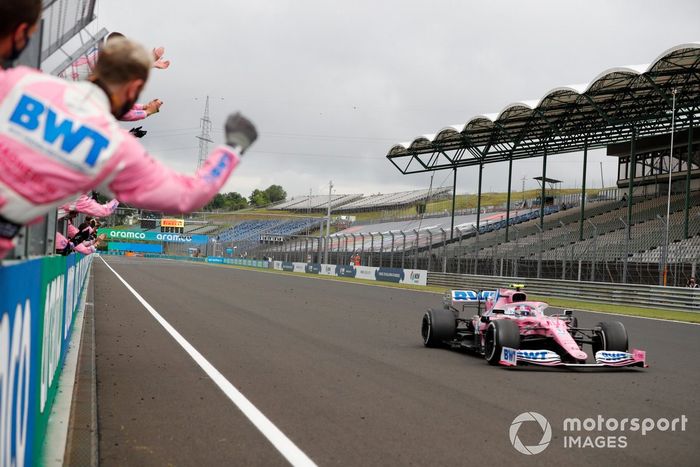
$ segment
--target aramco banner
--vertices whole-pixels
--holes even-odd
[[[57,391],[58,380],[72,331],[74,318],[79,308],[92,257],[73,254],[67,257],[59,256],[47,257],[0,267],[0,466],[22,466],[38,465],[49,417]]]
[[[145,232],[129,230],[107,229],[98,229],[98,235],[105,234],[111,240],[136,240],[151,241],[179,243],[206,244],[209,240],[208,235],[192,235],[173,233],[151,232]]]

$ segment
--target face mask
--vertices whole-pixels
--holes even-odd
[[[132,100],[127,100],[116,110],[112,109],[112,114],[115,118],[119,120],[131,110],[136,102],[136,98]],[[109,97],[110,103],[114,103],[114,98],[107,87],[103,82],[98,79],[94,79],[93,83],[102,89],[104,93]]]
[[[30,42],[30,38],[29,36],[28,29],[25,29],[24,34],[24,42],[25,42],[23,47],[19,48],[13,37],[11,53],[6,59],[6,63],[11,63],[17,60],[24,51],[28,46]]]
[[[129,100],[125,101],[121,107],[114,113],[113,114],[118,121],[132,109],[136,102],[136,99],[132,99],[134,100]]]

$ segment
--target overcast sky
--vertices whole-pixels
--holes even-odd
[[[513,101],[537,99],[555,86],[588,82],[605,69],[616,66],[649,63],[668,48],[683,42],[700,41],[700,1],[677,1],[465,1],[312,1],[300,0],[175,2],[162,0],[98,0],[98,23],[90,27],[119,31],[149,47],[163,45],[173,65],[166,71],[155,70],[142,98],[144,102],[157,97],[165,103],[160,113],[142,122],[149,133],[142,141],[153,155],[179,171],[193,173],[197,165],[199,122],[204,109],[204,97],[210,95],[214,141],[223,141],[222,124],[228,113],[239,109],[255,122],[261,136],[222,191],[239,191],[247,197],[253,189],[280,183],[290,195],[327,193],[327,182],[332,179],[338,193],[373,193],[428,188],[430,175],[402,175],[384,158],[391,146],[454,124],[463,124],[476,114],[497,112]],[[563,180],[565,187],[581,186],[581,156],[577,154],[549,157],[547,176]],[[588,186],[601,186],[599,162],[603,162],[605,184],[610,187],[616,179],[616,160],[595,151],[589,159]],[[520,190],[525,176],[527,189],[537,186],[531,178],[540,175],[542,160],[515,161],[513,190]],[[496,164],[485,167],[484,191],[505,191],[507,184],[507,164]],[[476,192],[476,167],[458,171],[457,193]],[[451,185],[451,171],[435,172],[434,186]]]

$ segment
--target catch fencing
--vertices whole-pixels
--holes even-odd
[[[248,251],[248,255],[288,261],[348,264],[353,257],[359,257],[361,265],[383,267],[422,269],[434,272],[580,281],[659,285],[684,287],[695,274],[700,258],[700,193],[694,192],[691,197],[687,224],[684,211],[685,195],[672,195],[670,219],[666,219],[666,198],[635,199],[630,220],[625,199],[587,205],[585,220],[580,223],[580,209],[560,210],[545,216],[542,228],[538,218],[512,219],[507,229],[504,220],[481,226],[479,230],[472,226],[456,228],[452,230],[439,228],[403,231],[346,233],[334,234],[327,238],[320,236],[292,236],[281,238],[275,243],[261,243],[257,248]],[[665,249],[665,239],[668,232],[669,246]]]
[[[618,284],[541,279],[528,279],[526,283],[528,293],[545,296],[639,307],[659,308],[683,311],[700,312],[700,289],[623,284]],[[520,277],[501,277],[495,280],[493,276],[481,276],[430,272],[428,276],[428,285],[443,286],[448,289],[475,290],[492,290],[499,287],[507,287],[513,283],[522,283],[524,279]]]

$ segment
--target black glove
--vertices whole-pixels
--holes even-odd
[[[248,147],[257,139],[257,132],[252,122],[239,113],[236,113],[228,116],[225,126],[226,143],[234,148],[238,148],[242,155]]]
[[[129,131],[133,136],[137,138],[141,138],[147,134],[147,131],[143,130],[141,126],[130,129]]]

